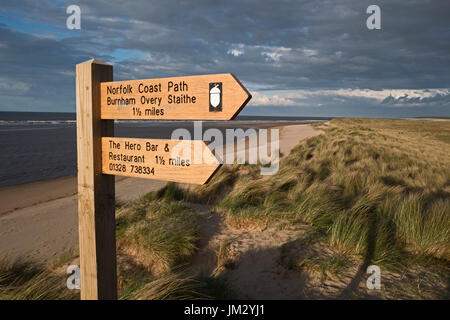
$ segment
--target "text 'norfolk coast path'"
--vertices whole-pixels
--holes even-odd
[[[101,119],[136,119],[169,120],[232,120],[252,97],[233,74],[227,74],[219,74],[166,78],[122,81],[116,82],[105,82],[101,83],[100,97],[101,101]]]

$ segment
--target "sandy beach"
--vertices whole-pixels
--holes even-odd
[[[0,189],[0,257],[11,259],[26,258],[24,259],[45,263],[52,261],[66,250],[77,248],[78,240],[77,195],[76,177],[72,176],[23,185],[8,187]],[[116,177],[116,200],[118,205],[138,198],[147,193],[161,188],[166,182],[160,181],[120,177]],[[280,153],[287,154],[301,140],[320,134],[321,131],[314,130],[311,125],[289,125],[277,127],[271,126],[280,129]],[[266,123],[265,127],[270,127]]]

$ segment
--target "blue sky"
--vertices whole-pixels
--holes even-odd
[[[236,75],[252,93],[253,99],[241,114],[268,115],[377,117],[450,116],[450,5],[449,1],[425,0],[355,1],[351,0],[215,1],[79,1],[8,1],[0,0],[0,111],[32,111],[73,112],[75,108],[74,68],[76,64],[94,57],[114,64],[114,80],[137,79],[230,72]],[[81,8],[81,30],[67,30],[66,25],[66,8],[73,3]],[[367,7],[376,3],[381,9],[381,30],[370,30],[366,27]]]

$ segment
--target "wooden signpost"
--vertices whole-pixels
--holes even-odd
[[[117,299],[116,243],[115,232],[115,175],[127,176],[199,184],[207,183],[220,166],[217,160],[203,141],[191,141],[154,139],[120,138],[114,137],[114,119],[209,120],[232,120],[252,97],[232,74],[224,74],[113,82],[113,66],[93,59],[76,65],[77,154],[78,170],[78,201],[81,299]],[[195,161],[195,154],[200,152],[203,162]]]

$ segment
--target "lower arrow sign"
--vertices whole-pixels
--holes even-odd
[[[173,140],[102,137],[102,172],[106,174],[126,176],[195,184],[206,184],[220,166],[218,161],[204,142],[199,140]]]

